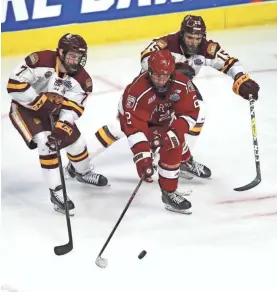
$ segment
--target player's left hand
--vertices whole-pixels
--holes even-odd
[[[179,147],[181,143],[180,142],[178,136],[174,130],[169,130],[168,132],[160,134],[154,137],[153,141],[151,144],[151,145],[153,149],[157,149],[159,147],[163,147],[167,151],[173,148]]]
[[[238,73],[235,78],[235,80],[233,86],[233,91],[237,94],[241,96],[245,99],[249,100],[249,96],[252,95],[254,100],[257,100],[258,98],[258,93],[260,89],[259,85],[253,80],[251,79],[250,78],[248,74]]]

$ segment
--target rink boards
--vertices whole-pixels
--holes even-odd
[[[25,0],[26,7],[8,6],[4,10],[4,20],[2,26],[2,56],[23,54],[42,49],[56,48],[57,42],[60,36],[68,32],[80,34],[84,37],[89,45],[94,45],[151,38],[179,30],[181,21],[186,14],[192,14],[201,15],[206,22],[208,31],[219,30],[255,25],[277,23],[277,1],[243,0],[203,1],[195,1],[199,4],[187,5],[195,2],[184,0],[157,0],[153,1],[147,0],[136,1],[136,7],[131,5],[135,2],[131,0],[102,0],[98,1],[103,6],[89,6],[88,0],[78,1],[79,5],[80,14],[75,7],[75,14],[70,18],[70,10],[66,10],[67,6],[62,6],[63,0],[57,1],[62,4],[48,6],[47,1]],[[231,5],[245,2],[260,2],[236,5]],[[212,7],[220,5],[227,5],[209,9],[208,5]],[[45,8],[38,6],[44,1]],[[186,10],[193,7],[198,8],[188,11]],[[92,0],[89,4],[98,2]],[[197,9],[204,6],[206,9]],[[34,5],[29,8],[27,4]]]

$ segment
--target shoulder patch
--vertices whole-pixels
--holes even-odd
[[[136,102],[136,98],[134,96],[128,95],[128,97],[126,101],[126,107],[129,108],[133,108]]]
[[[85,91],[90,92],[92,91],[92,80],[90,77],[86,79],[85,84]]]
[[[217,47],[217,43],[209,43],[207,49],[207,53],[210,55],[215,56],[216,51]]]
[[[158,48],[163,49],[167,46],[167,42],[165,40],[161,39],[160,39],[156,41],[156,44],[160,47]]]
[[[31,66],[31,68],[36,66],[39,60],[39,57],[37,53],[33,53],[29,55],[25,58],[26,63],[30,68]]]

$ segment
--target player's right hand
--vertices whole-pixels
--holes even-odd
[[[135,154],[133,159],[136,164],[137,169],[137,173],[141,179],[144,174],[144,181],[151,183],[153,182],[152,177],[153,173],[154,175],[153,160],[150,152],[140,152],[136,154]]]
[[[49,116],[50,113],[57,112],[59,111],[63,103],[53,97],[48,93],[41,93],[28,105],[32,108],[31,109],[38,113],[38,115],[42,115]]]

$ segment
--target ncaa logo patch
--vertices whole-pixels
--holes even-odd
[[[51,71],[47,71],[44,75],[45,78],[47,79],[51,77],[52,73]]]
[[[126,107],[129,108],[133,108],[135,104],[136,100],[136,98],[132,96],[129,95],[126,102]]]
[[[200,59],[195,59],[194,62],[194,64],[199,66],[203,64],[203,61]]]
[[[180,95],[176,93],[174,93],[170,95],[169,98],[170,100],[174,101],[178,101],[180,99]]]

